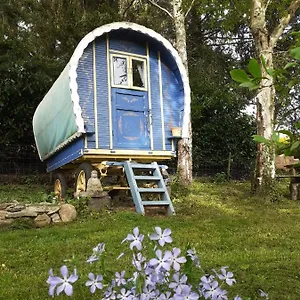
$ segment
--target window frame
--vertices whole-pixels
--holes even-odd
[[[148,66],[146,57],[134,56],[136,55],[122,53],[112,52],[114,53],[110,53],[110,72],[111,76],[110,84],[111,82],[111,87],[118,88],[137,90],[146,91],[148,90],[148,74],[147,70]],[[121,84],[115,84],[114,81],[114,65],[113,58],[115,57],[124,58],[126,59],[127,67],[127,85]],[[144,83],[144,87],[140,87],[136,86],[133,85],[133,76],[132,61],[134,60],[143,62],[144,65],[143,74],[145,82]]]

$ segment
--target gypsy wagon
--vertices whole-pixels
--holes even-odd
[[[182,126],[184,102],[190,97],[190,92],[186,72],[177,52],[167,40],[152,30],[137,24],[124,22],[118,22],[102,26],[89,33],[80,41],[67,65],[36,109],[33,119],[33,130],[40,159],[46,162],[48,172],[55,171],[54,192],[62,198],[68,186],[66,178],[68,174],[75,173],[75,192],[85,191],[92,170],[96,168],[103,179],[114,178],[107,189],[114,190],[130,189],[137,211],[143,214],[145,205],[165,205],[169,214],[174,212],[162,174],[162,167],[156,163],[173,158],[176,154],[176,141],[181,135],[180,131],[173,133]],[[159,194],[159,200],[150,201],[146,196],[151,193]]]

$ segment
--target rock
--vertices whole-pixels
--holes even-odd
[[[69,204],[62,204],[58,212],[62,221],[62,222],[67,223],[65,222],[70,222],[76,218],[77,214],[76,210],[74,206]]]
[[[16,212],[8,212],[6,218],[13,218],[30,217],[37,217],[38,214],[34,211],[26,209],[24,209],[24,210]]]
[[[7,214],[7,212],[3,210],[0,210],[0,220],[2,220],[6,218]]]
[[[11,203],[0,203],[0,210],[5,210],[9,205],[10,207]]]
[[[58,213],[55,213],[51,215],[51,217],[52,223],[57,224],[57,223],[61,223],[62,221]]]
[[[23,204],[15,204],[8,206],[6,209],[6,211],[11,212],[17,212],[21,211],[27,207]]]
[[[13,221],[13,219],[0,219],[0,228],[3,227],[10,225]]]
[[[104,208],[110,208],[111,206],[111,198],[106,192],[106,196],[102,197],[93,197],[87,201],[88,206],[89,210],[91,210],[99,212]]]
[[[45,213],[39,215],[34,219],[34,223],[36,227],[44,227],[50,225],[51,221],[51,218]]]
[[[43,204],[43,205],[38,204],[36,205],[29,205],[25,208],[29,211],[32,211],[37,213],[39,214],[43,213],[52,214],[56,212],[60,209],[60,206],[56,205],[47,205]]]

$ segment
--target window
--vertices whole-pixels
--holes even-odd
[[[113,54],[111,55],[112,73],[112,87],[121,87],[133,89],[139,89],[144,90],[147,88],[146,79],[147,78],[146,73],[146,59],[127,56],[122,55],[118,55]]]

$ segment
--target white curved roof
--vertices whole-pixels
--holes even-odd
[[[186,126],[187,121],[187,117],[190,113],[190,88],[187,73],[180,57],[178,53],[169,41],[162,36],[156,32],[150,29],[138,24],[126,22],[115,22],[97,28],[86,35],[80,42],[76,48],[69,62],[69,72],[70,82],[71,96],[74,106],[74,110],[76,121],[78,128],[78,132],[85,133],[84,125],[84,121],[81,114],[81,109],[79,103],[79,98],[77,90],[78,88],[76,80],[77,74],[76,70],[80,59],[86,47],[98,37],[115,30],[122,29],[126,29],[142,33],[149,36],[164,46],[164,47],[173,57],[178,67],[182,79],[184,90],[184,109],[183,128],[182,137],[188,137],[188,126]]]

